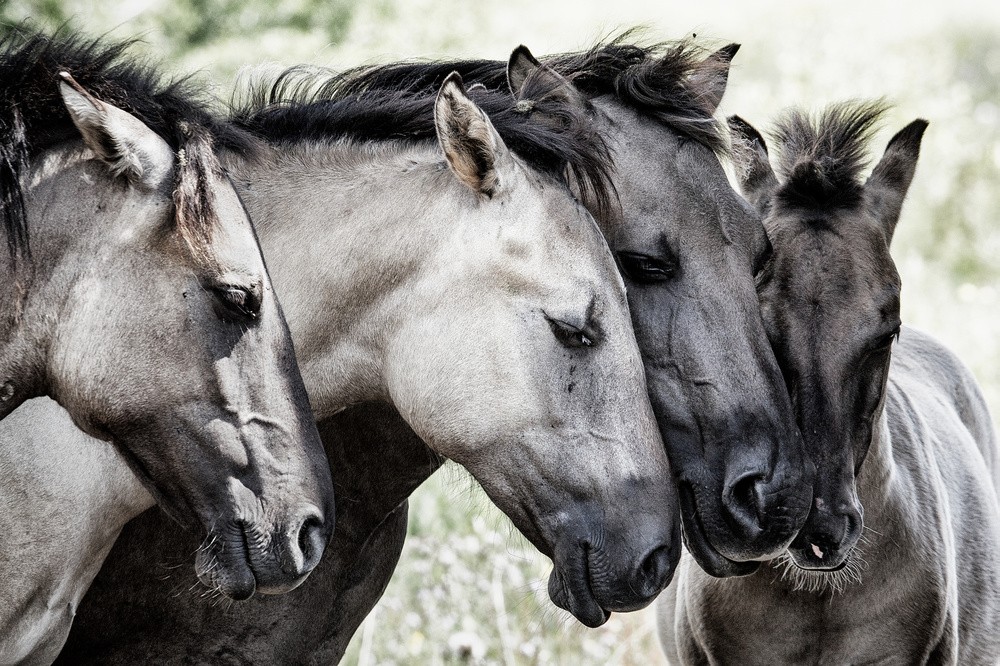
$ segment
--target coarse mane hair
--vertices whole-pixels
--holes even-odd
[[[777,167],[783,181],[777,195],[786,204],[802,206],[826,206],[835,207],[856,205],[862,194],[861,173],[869,163],[868,145],[888,107],[884,100],[870,101],[849,101],[832,105],[814,116],[800,109],[792,109],[785,112],[770,133],[778,153]]]
[[[633,28],[583,51],[546,56],[540,60],[567,78],[588,97],[612,96],[625,106],[675,131],[708,147],[719,156],[724,155],[727,149],[725,134],[706,98],[711,92],[707,87],[716,66],[721,73],[728,67],[728,62],[707,60],[710,53],[690,39],[641,44],[637,39],[638,29]],[[435,90],[450,72],[458,71],[469,84],[480,83],[490,90],[507,90],[506,61],[469,60],[412,61],[350,69],[326,83],[327,94],[350,95],[378,89],[412,92]]]
[[[208,174],[222,172],[214,150],[216,145],[249,152],[252,140],[216,117],[189,78],[166,82],[156,69],[129,52],[134,42],[87,38],[63,27],[50,36],[23,25],[0,27],[0,219],[16,274],[30,269],[29,229],[21,180],[32,158],[66,140],[81,138],[59,94],[59,72],[68,72],[81,86],[98,99],[131,113],[166,141],[183,159],[178,160],[174,186],[174,213],[177,229],[196,253],[203,248],[217,219],[207,184]]]
[[[271,82],[254,82],[244,91],[245,101],[233,103],[232,120],[236,126],[273,143],[347,139],[362,142],[400,141],[419,142],[436,140],[434,106],[439,86],[422,90],[371,89],[360,94],[341,86],[343,75],[316,68],[294,67],[284,71]],[[611,180],[613,164],[608,147],[582,109],[574,107],[559,94],[559,83],[540,75],[529,76],[517,100],[507,91],[490,90],[481,85],[470,86],[466,93],[487,115],[507,146],[530,166],[578,189],[582,197],[596,206],[595,213],[607,219],[614,213],[618,199]],[[534,122],[536,112],[544,116],[545,122]]]

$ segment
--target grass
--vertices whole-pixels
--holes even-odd
[[[411,498],[409,536],[398,568],[381,601],[356,634],[342,663],[360,666],[417,664],[440,665],[469,664],[539,665],[546,664],[599,664],[631,666],[665,663],[659,651],[650,610],[624,615],[616,614],[599,630],[588,630],[549,602],[546,586],[551,563],[522,538],[462,469],[451,463],[426,482]]]

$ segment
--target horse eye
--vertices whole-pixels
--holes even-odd
[[[218,302],[230,313],[237,315],[241,318],[255,320],[259,315],[262,302],[257,289],[233,285],[228,285],[211,288]]]
[[[577,348],[586,347],[592,347],[595,342],[594,337],[590,335],[586,332],[567,323],[556,319],[548,319],[551,330],[559,342],[565,346]]]
[[[897,326],[893,331],[888,334],[883,336],[875,341],[871,348],[874,351],[887,351],[899,337],[901,329]]]
[[[676,274],[677,268],[676,263],[647,255],[621,251],[618,255],[620,265],[628,277],[634,281],[648,283],[665,281],[671,279]]]

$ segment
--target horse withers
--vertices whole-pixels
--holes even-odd
[[[677,663],[788,664],[798,663],[995,664],[1000,658],[1000,519],[997,498],[1000,458],[992,423],[975,380],[952,353],[924,333],[900,326],[900,279],[888,250],[915,167],[926,122],[918,119],[896,134],[865,183],[860,178],[872,129],[884,111],[882,105],[852,103],[833,106],[815,120],[798,111],[789,112],[776,128],[781,179],[772,171],[763,137],[738,117],[729,121],[741,158],[740,181],[746,196],[762,211],[775,254],[758,280],[763,316],[790,391],[809,456],[818,468],[811,513],[787,554],[749,578],[724,582],[709,579],[687,566],[659,604],[660,632],[668,657]]]
[[[68,410],[75,424],[97,438],[113,441],[135,473],[170,516],[198,533],[203,542],[195,567],[204,584],[232,598],[247,598],[256,591],[280,593],[297,586],[318,562],[333,527],[333,487],[286,327],[248,217],[214,150],[224,135],[181,84],[163,84],[154,70],[126,62],[125,46],[87,41],[66,33],[51,37],[14,30],[0,40],[0,195],[0,220],[7,243],[0,257],[0,416],[6,416],[29,397],[48,394]],[[19,446],[16,437],[0,440],[0,464],[5,464],[3,449]],[[7,620],[17,607],[2,601],[0,611]],[[76,606],[61,608],[68,624]],[[28,549],[17,557],[35,557]]]

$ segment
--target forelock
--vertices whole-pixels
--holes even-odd
[[[812,115],[801,109],[792,109],[785,112],[771,132],[777,155],[778,172],[783,182],[777,193],[781,200],[789,205],[838,207],[854,205],[860,201],[863,185],[860,175],[868,164],[868,145],[888,107],[882,100],[865,102],[851,101],[832,105],[817,115]]]

